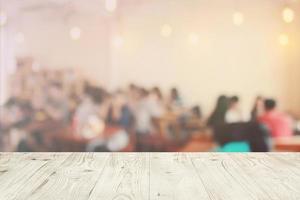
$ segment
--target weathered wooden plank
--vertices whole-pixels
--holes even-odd
[[[89,200],[111,200],[144,200],[149,199],[149,153],[115,153],[110,155],[110,159],[103,172],[103,174],[96,185],[90,196]]]
[[[8,170],[7,171],[8,165],[9,163],[14,166],[15,164],[12,163],[17,163],[19,161],[24,158],[25,153],[0,153],[0,177],[4,172],[5,174]]]
[[[3,159],[1,159],[0,170],[1,168],[0,183],[0,199],[7,199],[6,195],[8,194],[10,190],[12,190],[20,184],[22,185],[26,184],[26,182],[36,171],[44,166],[47,162],[48,161],[42,160],[35,160],[35,162],[33,162],[31,154],[17,154],[8,159],[7,158]],[[4,154],[3,157],[7,157]]]
[[[300,167],[300,153],[267,153],[269,154],[265,154],[273,158],[276,158],[280,160],[284,163],[288,164],[288,165],[296,167],[298,170]]]
[[[298,170],[296,174],[294,170],[283,162],[276,160],[264,153],[256,153],[254,154],[232,154],[231,156],[236,162],[244,171],[244,173],[251,177],[252,177],[253,181],[269,195],[271,199],[300,199],[300,179],[299,175],[300,171]]]
[[[189,153],[0,153],[0,200],[50,200],[54,199],[73,200],[137,200],[149,200],[220,199],[300,199],[300,154],[288,153],[279,154],[275,153],[267,154],[263,153],[243,154]]]
[[[197,170],[199,179],[202,181],[205,186],[210,198],[213,199],[252,199],[270,199],[267,193],[260,189],[250,177],[245,175],[242,170],[227,154],[209,153],[203,154],[190,154],[190,156],[194,165]]]
[[[151,153],[150,158],[150,199],[153,200],[189,200],[197,198],[198,199],[209,199],[208,195],[203,184],[197,176],[197,173],[192,164],[191,160],[188,156],[188,154],[176,153]]]
[[[88,199],[90,194],[92,190],[102,173],[107,161],[108,155],[106,154],[80,153],[72,153],[69,157],[62,162],[63,163],[59,162],[60,168],[55,167],[55,171],[51,166],[47,172],[47,176],[43,177],[43,182],[36,184],[37,187],[33,190],[27,199],[33,200],[37,200],[41,199],[45,200],[56,199],[73,200],[77,200]],[[38,179],[38,176],[35,177]]]
[[[9,168],[7,169],[10,172],[0,177],[0,184],[5,183],[5,186],[1,185],[0,188],[0,197],[7,200],[14,199],[27,199],[34,190],[44,183],[48,176],[50,176],[53,172],[59,168],[61,163],[63,162],[67,155],[57,154],[45,154],[24,154],[22,159],[9,163],[12,165],[22,167],[16,169],[7,167]],[[11,180],[16,180],[12,183]]]

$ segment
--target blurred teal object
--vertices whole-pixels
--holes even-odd
[[[217,151],[220,152],[251,152],[250,146],[248,142],[231,142],[229,143],[228,143],[223,146],[218,148]]]

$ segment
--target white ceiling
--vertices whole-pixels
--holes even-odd
[[[89,13],[98,12],[103,10],[103,0],[89,0],[88,4],[86,0],[14,0],[4,1],[2,0],[1,10],[3,10],[13,17],[17,15],[22,16],[27,14],[38,13],[47,13],[51,12],[65,14],[72,12],[77,14],[78,13],[83,13],[87,12]]]
[[[104,11],[104,6],[105,0],[0,0],[1,4],[1,10],[4,10],[14,14],[18,13],[35,12],[40,12],[52,10],[56,10],[62,12],[66,12],[72,10],[79,12],[90,12],[88,13],[99,12],[100,10]],[[135,5],[139,5],[146,2],[153,2],[157,0],[152,1],[138,0],[118,0],[118,7],[121,8],[125,6]]]
[[[122,16],[126,11],[129,12],[135,11],[137,13],[140,9],[145,15],[145,11],[151,15],[155,15],[155,11],[159,13],[159,9],[164,9],[163,13],[175,7],[179,7],[183,6],[183,1],[196,2],[201,4],[202,0],[118,0],[118,4],[117,11],[113,14],[106,11],[105,8],[105,0],[0,0],[0,10],[7,13],[9,22],[11,24],[17,24],[24,23],[24,21],[40,20],[41,21],[60,21],[64,22],[72,20],[73,18],[90,19],[89,17],[101,18],[113,15],[118,16]],[[231,2],[228,4],[233,4],[234,0],[214,0],[217,2]],[[282,5],[287,0],[270,0]],[[289,2],[293,4],[300,0],[290,0]],[[129,7],[133,9],[124,10]],[[141,9],[143,7],[147,9]]]
[[[0,10],[5,12],[9,19],[9,23],[15,24],[16,23],[20,23],[20,21],[26,21],[34,19],[57,21],[55,20],[67,21],[72,18],[83,17],[104,17],[113,15],[105,10],[105,0],[0,0]],[[118,0],[118,4],[117,11],[113,14],[120,14],[123,8],[130,6],[139,6],[151,3],[157,2],[159,0]],[[170,0],[164,0],[165,3]]]

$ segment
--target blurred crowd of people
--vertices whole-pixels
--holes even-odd
[[[198,107],[194,107],[191,109],[184,109],[183,103],[178,91],[176,88],[172,88],[168,97],[163,97],[162,93],[158,87],[154,87],[149,89],[132,84],[126,88],[111,92],[90,82],[81,75],[72,69],[52,70],[45,69],[41,70],[33,70],[31,64],[20,62],[16,71],[9,83],[10,93],[8,100],[1,108],[1,115],[0,122],[2,146],[2,150],[33,150],[32,147],[35,140],[40,142],[45,138],[39,136],[45,133],[52,133],[67,127],[71,130],[72,134],[86,138],[93,138],[99,136],[108,127],[118,127],[126,133],[133,132],[137,133],[137,139],[144,136],[158,131],[159,124],[154,121],[163,117],[167,112],[184,113],[185,117],[196,118],[200,119],[201,113]],[[17,149],[11,149],[4,144],[19,143],[11,146]],[[12,139],[11,135],[18,135],[17,139]]]
[[[171,137],[173,132],[180,131],[186,135],[204,127],[211,127],[212,129],[225,124],[239,123],[247,121],[244,117],[239,106],[239,100],[238,96],[228,97],[223,95],[219,97],[215,109],[207,120],[203,120],[201,110],[198,105],[187,109],[177,88],[172,88],[168,94],[164,96],[159,87],[145,88],[131,83],[127,88],[111,92],[90,82],[73,69],[53,70],[34,70],[30,64],[20,62],[16,71],[9,83],[10,95],[6,103],[1,107],[0,130],[1,134],[0,139],[2,151],[56,151],[55,145],[45,135],[64,131],[86,139],[97,138],[87,145],[87,150],[118,151],[125,147],[132,140],[130,133],[134,134],[136,151],[145,150],[143,141],[148,140],[153,136],[160,135],[162,125],[161,120],[171,123],[164,126]],[[275,100],[258,97],[251,113],[251,121],[265,126],[272,137],[290,137],[294,133],[292,120],[288,115],[277,110]],[[115,136],[108,139],[101,136],[109,127],[117,127]],[[174,115],[177,125],[171,124]],[[156,138],[161,141],[161,136]]]
[[[240,108],[239,97],[237,96],[228,97],[222,94],[218,99],[214,110],[207,121],[207,125],[213,129],[214,133],[214,138],[217,143],[226,146],[225,144],[229,143],[231,145],[229,151],[238,146],[238,149],[244,149],[240,151],[268,151],[272,150],[272,139],[286,138],[290,138],[297,133],[299,133],[299,122],[289,114],[281,111],[278,109],[276,100],[271,98],[263,98],[262,96],[258,96],[255,100],[253,107],[249,115],[251,117],[245,117],[245,115]],[[250,144],[244,145],[245,141]],[[241,148],[241,144],[245,146]]]

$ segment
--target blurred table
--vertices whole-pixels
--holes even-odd
[[[194,134],[188,142],[182,147],[177,150],[180,152],[207,152],[214,151],[214,150],[217,146],[217,145],[213,140],[212,136],[206,132],[205,131],[201,131],[197,134]]]
[[[59,134],[55,134],[53,137],[58,151],[77,152],[87,151],[86,150],[86,146],[90,143],[96,140],[108,139],[116,134],[121,129],[120,127],[112,126],[106,126],[102,134],[99,134],[94,136],[90,138],[86,138],[80,135],[76,134],[73,133],[71,128],[68,129],[68,131],[62,132]],[[122,151],[126,152],[135,150],[134,149],[134,145],[132,139],[131,137],[129,143]],[[130,134],[129,137],[131,136]]]
[[[73,199],[84,200],[112,199],[117,200],[147,200],[152,199],[177,200],[220,199],[224,200],[241,199],[300,199],[300,154],[292,153],[254,153],[245,154],[207,153],[60,153],[0,153],[0,199],[7,200],[53,200],[60,199],[69,200]]]
[[[277,151],[294,152],[300,152],[300,136],[294,136],[289,138],[285,138],[275,139],[274,142],[274,150]]]

